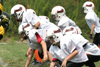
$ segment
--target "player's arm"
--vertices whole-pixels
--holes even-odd
[[[30,49],[29,54],[28,52],[28,57],[25,67],[28,67],[32,59],[34,52],[34,50]]]
[[[38,29],[40,25],[40,24],[39,20],[33,27],[34,29]]]
[[[89,37],[91,39],[93,39],[92,35],[95,27],[95,23],[93,21],[91,31]]]
[[[53,57],[51,64],[50,62],[50,67],[55,67],[55,66],[57,63],[58,61],[59,63],[58,59],[54,58]]]
[[[78,54],[78,50],[74,50],[76,51],[73,51],[70,55],[65,58],[61,66],[62,67],[66,67],[66,65],[67,61],[73,58]]]
[[[35,35],[36,35],[38,43],[42,45],[43,53],[44,57],[44,61],[48,60],[47,49],[46,43],[45,42],[40,36],[37,32]]]
[[[94,34],[93,33],[95,27],[95,23],[93,21],[92,26],[90,34]]]
[[[47,51],[47,47],[45,41],[43,40],[39,43],[41,44],[43,49],[44,61],[47,61],[48,59]]]
[[[55,66],[57,62],[51,62],[50,65],[50,67],[55,67]]]

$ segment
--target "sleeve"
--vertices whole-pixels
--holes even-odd
[[[94,13],[88,13],[85,19],[91,22],[95,22],[96,21]]]
[[[39,43],[43,40],[37,32],[35,33],[38,43],[41,44]]]
[[[50,54],[53,56],[53,60],[51,61],[55,62],[58,61],[56,54],[54,52],[55,47],[51,45],[50,49],[49,50]]]
[[[56,62],[60,60],[57,60],[59,59],[53,58],[52,62]]]
[[[76,27],[76,26],[75,22],[70,19],[67,21],[69,22],[69,26],[72,26]]]
[[[71,53],[77,49],[76,45],[73,43],[71,38],[69,38],[68,40],[67,38],[66,47],[68,50],[67,49],[68,53]]]
[[[33,17],[33,13],[32,12],[28,12],[27,15],[26,20],[27,18],[28,23],[31,22],[31,21]]]

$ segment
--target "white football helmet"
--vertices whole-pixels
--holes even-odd
[[[88,13],[89,12],[94,11],[94,7],[95,7],[93,3],[90,1],[86,1],[83,5],[82,7],[84,8],[84,13]]]
[[[62,32],[60,28],[58,27],[51,27],[53,28],[49,28],[47,31],[47,38],[52,37],[53,37],[54,42],[53,45],[59,42],[60,40],[61,35],[62,37]]]
[[[63,34],[63,35],[67,35],[74,34],[78,34],[78,30],[74,27],[73,26],[69,26],[65,28],[64,27]]]
[[[11,8],[11,12],[10,15],[13,15],[17,18],[15,19],[19,19],[22,18],[23,14],[26,10],[26,9],[23,5],[19,4],[16,5]]]
[[[20,34],[24,32],[27,36],[29,35],[29,31],[33,29],[32,25],[28,23],[23,23],[19,26],[18,31],[19,35]]]
[[[61,6],[56,6],[52,8],[51,15],[55,16],[54,19],[58,21],[65,15],[65,9]]]

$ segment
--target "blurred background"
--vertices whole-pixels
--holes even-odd
[[[52,21],[50,18],[51,17],[50,13],[53,7],[57,5],[60,5],[64,7],[66,11],[66,15],[74,21],[75,21],[75,23],[79,26],[82,31],[83,36],[88,39],[89,33],[90,35],[90,30],[86,23],[85,18],[85,13],[84,15],[82,6],[85,1],[88,1],[86,0],[1,0],[1,2],[3,5],[4,11],[9,13],[10,15],[10,11],[13,6],[19,3],[20,4],[24,5],[26,8],[30,8],[34,10],[35,10],[36,14],[39,15],[43,15],[48,16],[50,20]],[[0,41],[6,41],[7,39],[12,40],[17,40],[19,39],[18,34],[18,25],[19,27],[18,21],[17,23],[15,19],[10,16],[11,17],[9,30],[6,32],[4,38]],[[99,9],[100,5],[100,0],[89,0],[92,1],[95,5],[95,11],[98,16],[99,18],[100,16],[100,7]]]

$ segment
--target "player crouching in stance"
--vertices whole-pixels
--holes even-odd
[[[87,55],[89,59],[90,60],[86,62],[86,65],[90,67],[95,67],[94,61],[95,62],[96,62],[100,60],[100,50],[96,44],[91,43],[87,40],[81,35],[78,35],[77,29],[75,27],[71,26],[67,27],[63,30],[63,35],[70,36],[72,39],[73,37],[73,41],[74,40],[78,43],[78,42],[83,43],[87,43],[83,45],[83,44],[75,44],[81,46],[84,48],[85,52]]]
[[[44,61],[48,61],[47,60],[51,61],[52,60],[52,56],[47,50],[47,45],[45,41],[46,39],[46,30],[40,29],[39,30],[33,29],[33,28],[30,24],[26,23],[22,23],[19,27],[18,29],[19,33],[20,34],[21,34],[23,39],[28,39],[29,43],[28,41],[28,44],[31,48],[31,50],[28,56],[28,57],[25,67],[28,67],[30,63],[34,53],[34,50],[40,48],[38,47],[42,47],[43,51],[43,53],[42,57]]]
[[[51,42],[52,44],[50,48],[50,50],[49,50],[53,57],[53,59],[50,65],[50,67],[54,67],[57,62],[60,61],[62,62],[61,67],[80,67],[84,65],[87,60],[88,62],[88,59],[83,48],[84,47],[82,47],[78,45],[75,44],[84,44],[82,43],[74,40],[69,36],[63,36],[62,33],[61,29],[57,27],[53,27],[47,30],[47,36],[50,40],[50,44]]]

